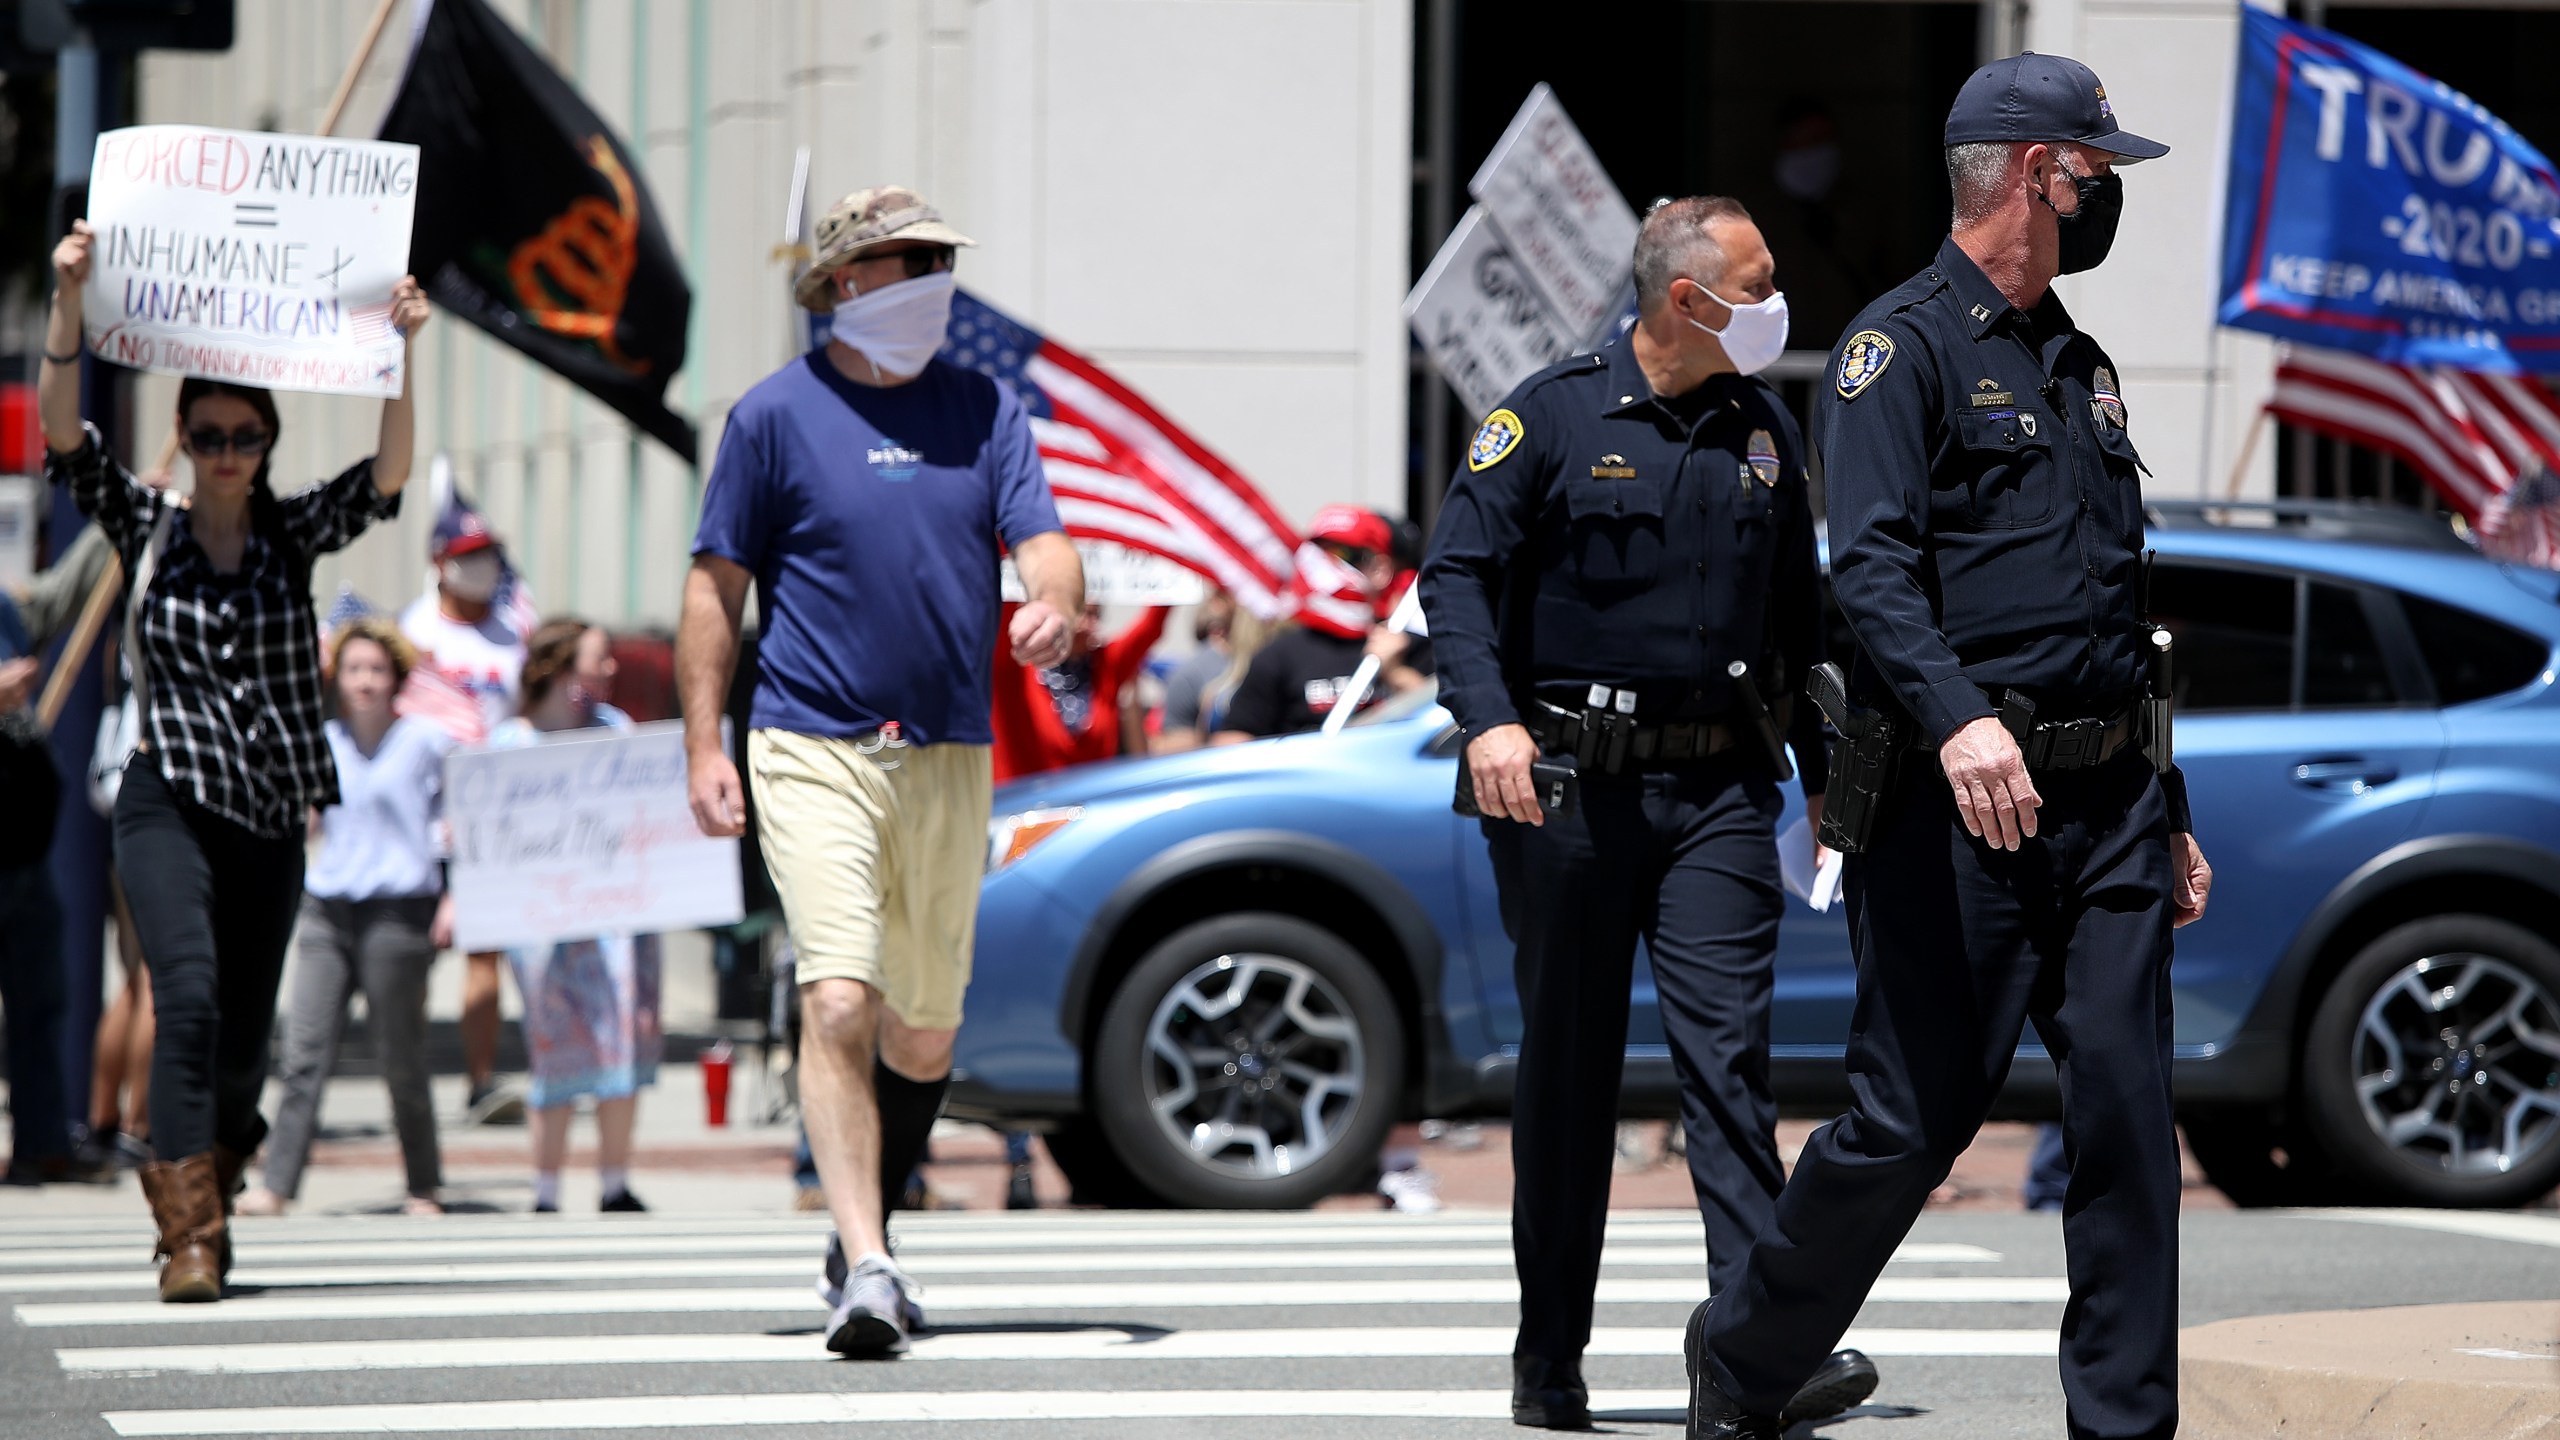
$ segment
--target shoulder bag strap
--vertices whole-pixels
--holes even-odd
[[[139,636],[149,591],[156,577],[159,561],[168,544],[174,519],[175,504],[164,497],[157,507],[151,533],[136,566],[132,587],[129,593],[123,635],[123,650],[131,676],[129,689],[138,722],[138,747],[147,745],[150,700],[148,664]]]

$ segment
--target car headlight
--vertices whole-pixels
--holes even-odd
[[[990,823],[986,873],[992,874],[1013,864],[1082,815],[1081,806],[1033,809],[995,817]]]

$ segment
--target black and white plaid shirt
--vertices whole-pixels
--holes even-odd
[[[339,795],[334,759],[325,737],[319,642],[307,575],[310,559],[345,546],[377,518],[397,515],[399,500],[376,491],[370,457],[324,483],[280,499],[275,534],[251,533],[238,571],[219,575],[192,535],[184,508],[177,510],[138,623],[150,703],[140,729],[148,755],[178,794],[265,837],[300,835],[308,808],[335,804]],[[83,445],[72,454],[47,453],[48,479],[68,485],[79,507],[104,529],[132,576],[150,542],[159,512],[177,499],[142,485],[103,451],[95,427],[87,427]]]

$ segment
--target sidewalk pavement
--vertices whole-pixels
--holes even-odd
[[[2454,1435],[2470,1440],[2555,1440],[2560,1430],[2560,1301],[2419,1306],[2252,1317],[2189,1328],[2181,1335],[2182,1432],[2195,1440],[2257,1440],[2261,1437],[2316,1436],[2331,1440],[2427,1440]]]

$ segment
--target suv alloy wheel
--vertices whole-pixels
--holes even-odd
[[[2514,1206],[2560,1185],[2560,947],[2510,922],[2480,915],[2452,915],[2407,923],[2377,938],[2348,964],[2321,1000],[2304,1046],[2304,1088],[2313,1125],[2330,1156],[2397,1202],[2441,1206]]]
[[[1204,1208],[1297,1208],[1357,1183],[1374,1164],[1404,1086],[1404,1040],[1394,1000],[1365,958],[1332,933],[1289,915],[1250,912],[1200,922],[1169,937],[1144,956],[1114,993],[1096,1038],[1088,1074],[1093,1115],[1134,1178],[1173,1204]]]

